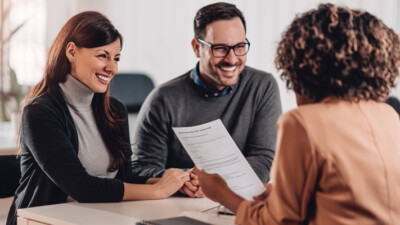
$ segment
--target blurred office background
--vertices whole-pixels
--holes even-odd
[[[200,7],[216,1],[212,0],[151,0],[147,1],[137,0],[2,0],[4,7],[12,3],[8,27],[13,28],[24,24],[11,38],[9,46],[9,61],[16,74],[19,83],[23,85],[33,85],[41,78],[48,49],[63,25],[70,17],[82,11],[89,10],[99,11],[108,16],[124,37],[124,44],[119,68],[120,72],[140,72],[149,74],[157,86],[193,68],[197,60],[193,53],[190,43],[193,36],[193,19],[196,12]],[[297,13],[316,7],[320,3],[329,1],[313,0],[227,0],[239,7],[244,13],[247,23],[247,36],[251,44],[247,65],[270,72],[275,76],[279,83],[284,112],[296,106],[293,93],[287,91],[274,66],[275,49],[282,33],[293,19]],[[400,29],[400,0],[331,0],[330,2],[370,11],[399,33]],[[393,91],[393,95],[400,96],[400,88]],[[5,77],[3,87],[7,88],[7,81]]]

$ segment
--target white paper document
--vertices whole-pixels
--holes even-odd
[[[191,127],[174,127],[172,128],[185,149],[195,164],[199,169],[203,169],[208,173],[216,173],[223,177],[227,184],[235,193],[248,200],[252,200],[254,196],[261,194],[265,189],[262,183],[241,152],[224,126],[220,119],[200,125]]]

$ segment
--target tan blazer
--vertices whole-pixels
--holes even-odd
[[[388,104],[371,101],[362,101],[357,103],[330,98],[319,103],[302,106],[281,116],[278,122],[278,131],[277,154],[273,163],[272,174],[273,187],[270,195],[266,202],[245,201],[240,204],[236,219],[236,224],[317,224],[321,225],[340,224],[352,225],[385,224],[400,225],[400,123],[399,116]]]

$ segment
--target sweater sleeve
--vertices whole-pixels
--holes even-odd
[[[23,145],[27,151],[30,151],[39,167],[57,186],[74,199],[80,202],[113,202],[122,200],[124,192],[124,187],[122,181],[115,179],[108,179],[95,177],[88,174],[79,159],[70,138],[71,133],[67,129],[65,121],[60,114],[40,103],[33,102],[24,108],[22,119],[22,128],[21,133]]]
[[[272,177],[273,183],[271,194],[265,202],[249,201],[243,201],[239,206],[236,216],[236,224],[303,224],[307,216],[307,207],[311,199],[314,194],[318,168],[315,155],[315,150],[310,141],[306,131],[298,119],[290,114],[284,114],[278,123],[277,155],[272,170]]]
[[[275,154],[276,138],[276,124],[278,119],[282,112],[279,90],[276,80],[269,73],[264,75],[269,77],[267,84],[259,87],[264,87],[264,90],[258,92],[256,96],[256,111],[253,125],[249,133],[248,139],[245,146],[244,155],[251,166],[263,183],[267,183],[270,178],[270,171]]]
[[[165,106],[163,98],[158,89],[154,89],[150,94],[145,101],[140,111],[134,128],[133,149],[132,164],[134,176],[145,177],[161,177],[167,169],[165,169],[168,153],[168,127],[170,123],[168,121],[168,116],[165,110]]]

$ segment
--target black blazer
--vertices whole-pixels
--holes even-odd
[[[80,202],[117,202],[122,200],[124,192],[123,182],[136,183],[145,183],[146,178],[133,177],[130,159],[132,154],[130,147],[126,152],[127,161],[120,167],[115,179],[99,178],[88,174],[78,158],[78,134],[66,103],[59,88],[34,99],[23,108],[21,134],[22,139],[21,166],[21,175],[20,184],[14,196],[14,200],[10,209],[6,225],[16,224],[16,209],[60,203],[65,203],[68,195]],[[117,109],[117,114],[126,118],[127,112],[125,105],[110,96],[110,104]],[[128,119],[120,128],[125,130],[123,139],[129,143]],[[98,97],[96,93],[94,98]]]

